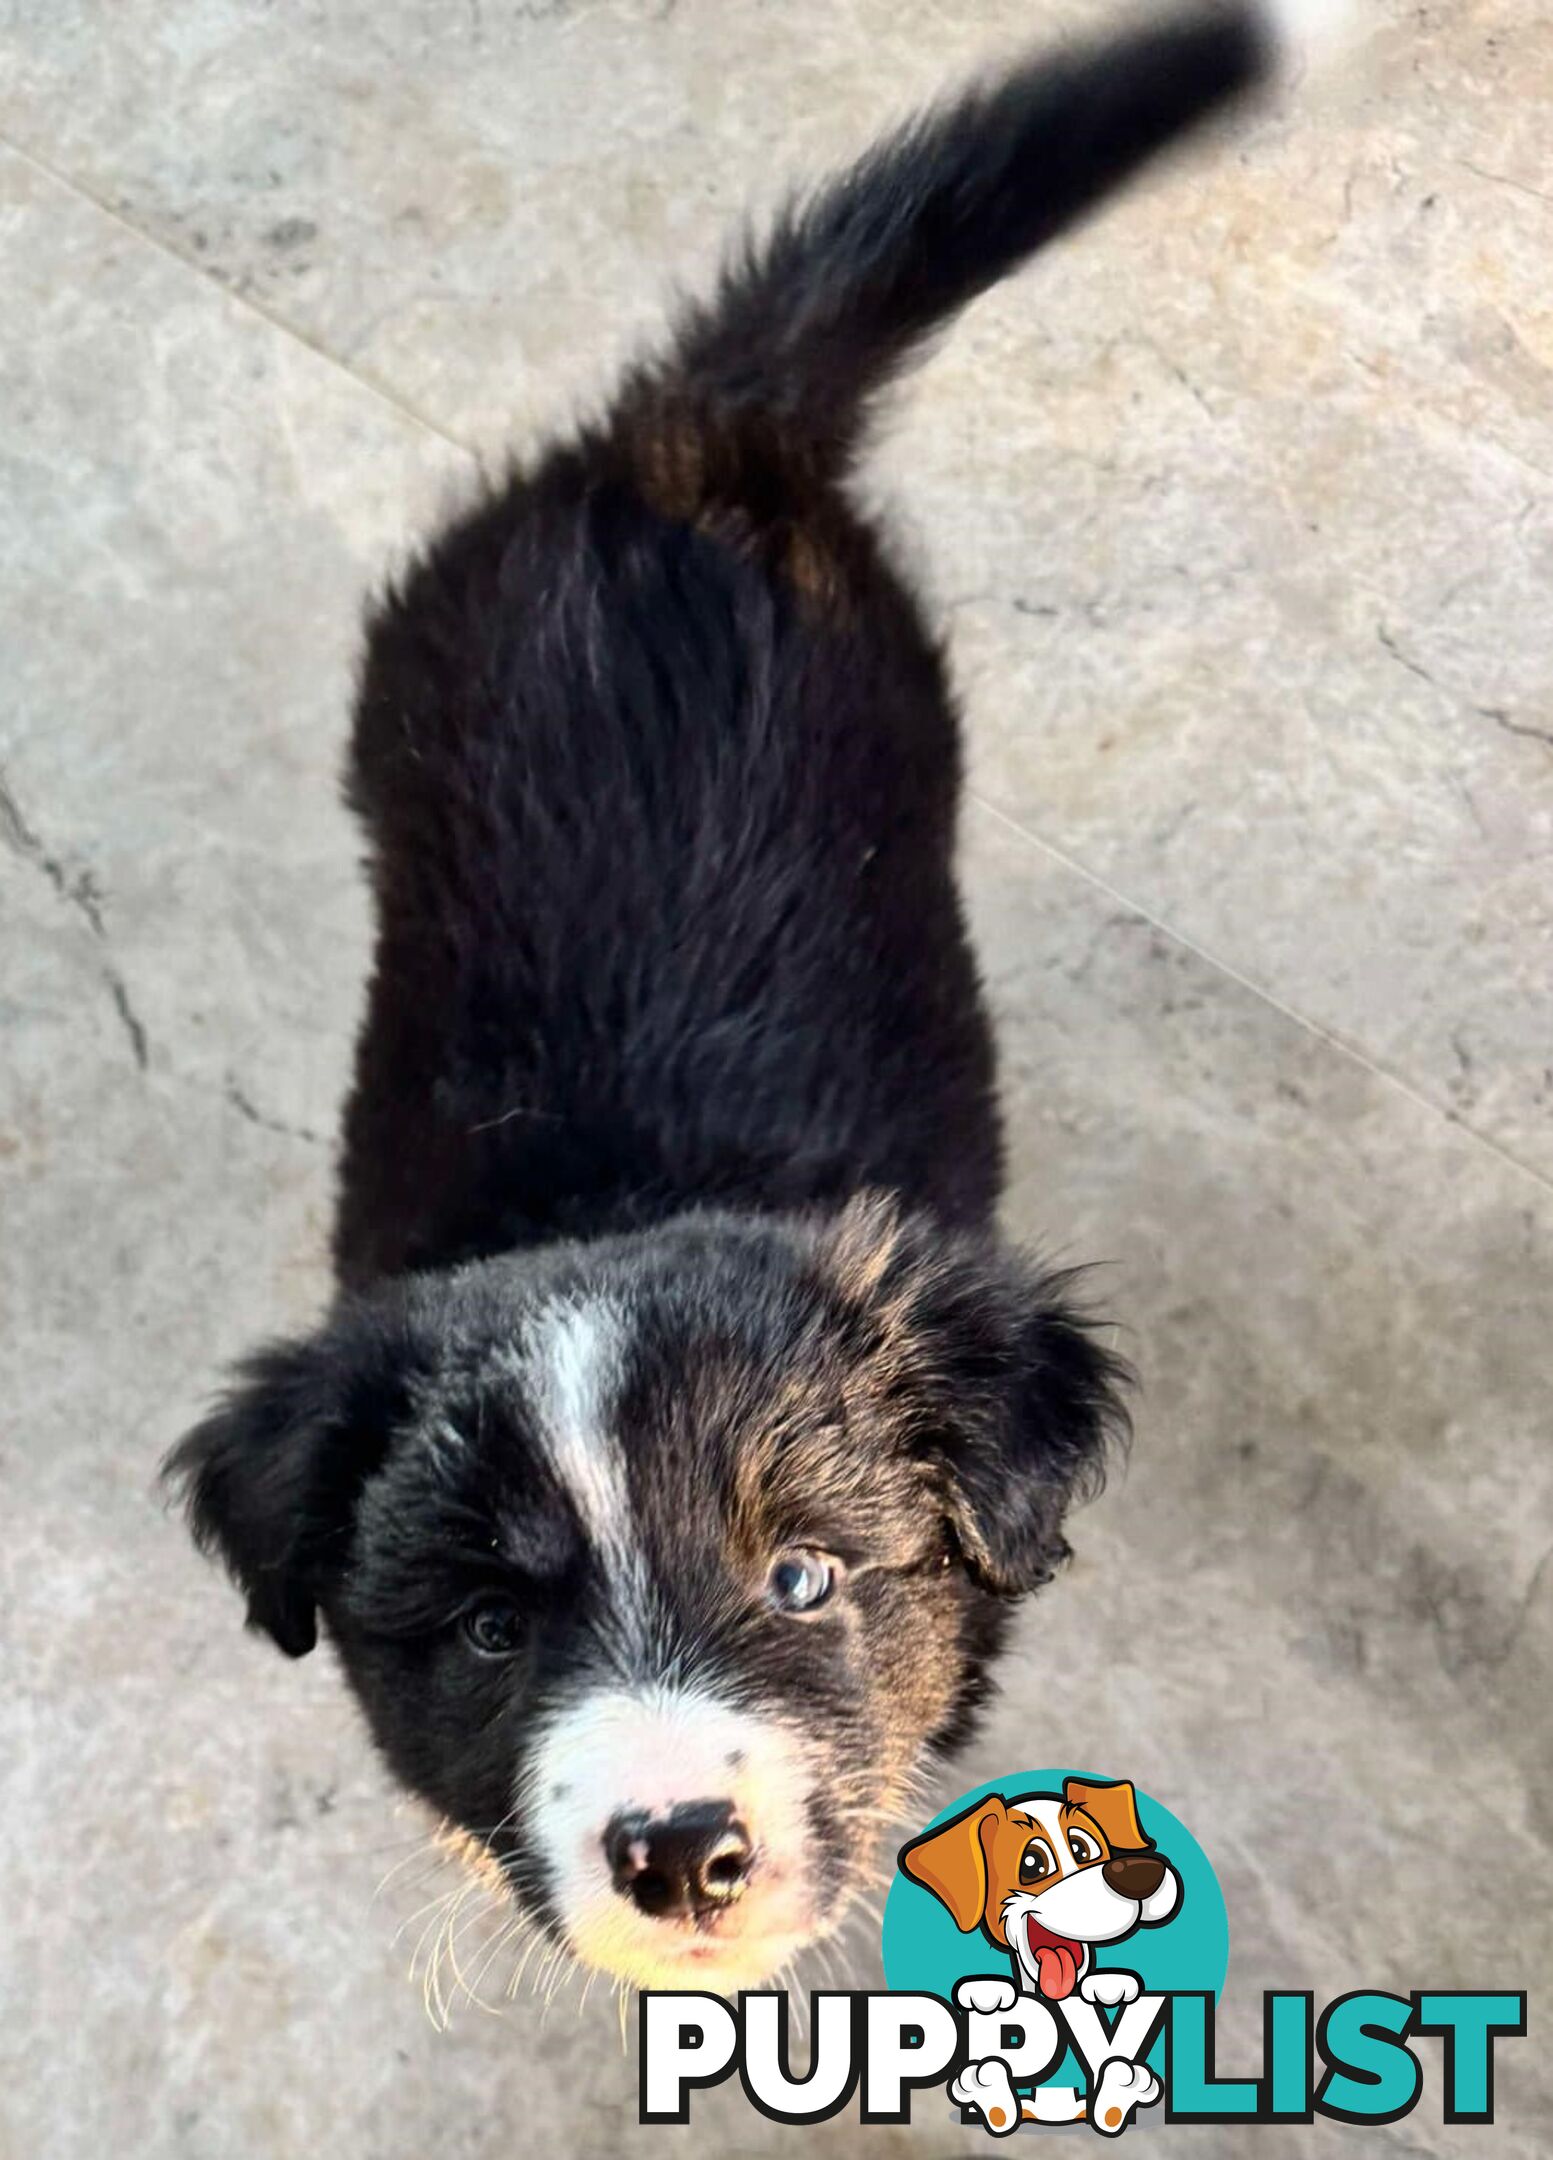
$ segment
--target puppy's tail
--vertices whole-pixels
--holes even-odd
[[[753,449],[766,469],[800,463],[817,480],[843,471],[857,443],[871,400],[938,326],[1089,210],[1163,149],[1271,72],[1283,40],[1269,0],[1201,2],[1173,20],[1130,28],[1099,44],[1033,58],[1014,73],[916,118],[810,197],[791,203],[761,245],[747,245],[726,269],[718,293],[686,321],[669,364],[643,371],[626,397],[623,418],[648,429],[655,456],[673,466]]]

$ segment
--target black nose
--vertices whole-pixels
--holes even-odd
[[[698,1801],[677,1806],[661,1817],[628,1812],[616,1815],[606,1828],[603,1843],[615,1888],[645,1913],[656,1917],[703,1916],[724,1908],[740,1894],[754,1854],[748,1833],[727,1801]]]
[[[1141,1902],[1159,1888],[1165,1873],[1165,1863],[1154,1854],[1127,1853],[1114,1855],[1103,1863],[1101,1873],[1108,1886],[1123,1896]]]

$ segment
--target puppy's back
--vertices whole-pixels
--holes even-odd
[[[950,864],[959,775],[955,722],[936,645],[841,488],[873,397],[925,336],[1165,145],[1261,74],[1269,49],[1256,13],[1216,7],[1067,56],[1042,58],[912,124],[781,219],[763,246],[745,249],[661,359],[631,374],[607,420],[477,507],[430,548],[372,620],[353,743],[349,793],[367,828],[378,913],[376,964],[346,1126],[336,1258],[346,1283],[554,1236],[647,1223],[701,1200],[769,1208],[832,1202],[875,1184],[966,1228],[985,1224],[996,1201],[1000,1158],[990,1041]]]

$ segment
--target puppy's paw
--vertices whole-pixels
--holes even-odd
[[[1090,2004],[1111,2007],[1128,2004],[1136,2000],[1142,1990],[1139,1978],[1131,1972],[1115,1969],[1101,1969],[1089,1972],[1080,1983],[1078,1991],[1082,1999]]]
[[[949,2086],[950,2097],[961,2105],[977,2111],[993,2135],[1006,2136],[1020,2125],[1021,2107],[1006,2065],[1001,2058],[993,2057],[979,2063],[969,2064]]]
[[[989,1976],[964,1978],[956,1984],[954,1992],[956,2002],[962,2009],[983,2014],[994,2015],[1012,2009],[1019,1999],[1017,1990],[1010,1980]]]
[[[1117,2135],[1123,2130],[1134,2111],[1157,2100],[1161,2090],[1160,2082],[1146,2064],[1134,2064],[1116,2056],[1104,2063],[1089,2102],[1089,2117],[1094,2128],[1107,2135]]]

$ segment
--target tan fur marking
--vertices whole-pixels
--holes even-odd
[[[489,1891],[505,1899],[511,1896],[511,1884],[507,1873],[483,1839],[456,1825],[444,1822],[432,1841],[455,1859]]]
[[[894,1203],[884,1194],[866,1193],[850,1199],[836,1220],[828,1245],[833,1279],[844,1295],[861,1303],[873,1300],[897,1251],[901,1233],[900,1217]]]
[[[711,411],[662,392],[640,401],[630,413],[621,438],[638,486],[649,506],[663,516],[689,525],[785,582],[818,611],[833,613],[845,602],[844,539],[850,521],[814,475],[805,470],[805,445],[773,438],[761,445],[747,434],[720,426]]]
[[[840,565],[814,525],[793,526],[786,550],[785,571],[790,581],[802,597],[817,603],[826,611],[834,610],[842,601],[844,589]]]
[[[632,441],[644,492],[651,505],[667,517],[691,521],[703,507],[706,487],[706,448],[701,429],[690,418],[662,406],[647,417]]]

